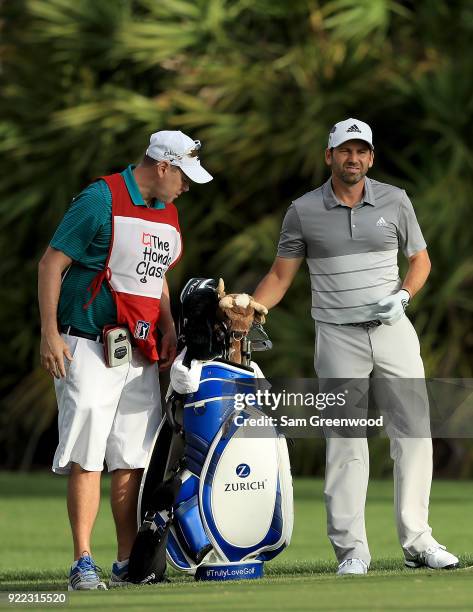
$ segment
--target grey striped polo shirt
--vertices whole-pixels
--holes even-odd
[[[334,195],[330,179],[320,187],[295,200],[288,209],[282,225],[277,256],[285,258],[306,257],[311,279],[312,297],[312,315],[315,320],[332,323],[349,323],[373,320],[378,300],[398,291],[401,285],[397,260],[399,246],[407,258],[424,249],[426,245],[412,205],[405,191],[394,186],[366,178],[363,201],[351,208],[340,201]]]

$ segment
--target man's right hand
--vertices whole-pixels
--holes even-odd
[[[69,361],[73,360],[69,347],[58,332],[54,332],[49,334],[43,333],[41,337],[40,352],[41,365],[52,375],[57,379],[66,377],[66,373],[64,359],[64,355]]]
[[[60,251],[49,246],[40,261],[38,267],[38,294],[41,319],[41,336],[40,355],[41,365],[56,378],[65,377],[66,373],[64,361],[64,356],[71,361],[72,356],[67,345],[59,333],[57,325],[57,310],[60,292],[62,272],[72,263],[72,259]]]

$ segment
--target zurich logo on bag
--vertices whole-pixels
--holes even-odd
[[[246,463],[242,463],[237,466],[236,471],[237,476],[241,478],[245,478],[249,476],[251,472],[250,466]]]

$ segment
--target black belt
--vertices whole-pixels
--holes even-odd
[[[346,323],[340,325],[347,326],[360,327],[367,330],[368,329],[380,326],[382,324],[381,321],[377,320],[372,320],[364,322],[348,323]]]
[[[61,332],[65,334],[78,337],[83,338],[97,342],[103,343],[102,333],[98,334],[91,334],[83,332],[69,325],[64,325],[60,327]]]

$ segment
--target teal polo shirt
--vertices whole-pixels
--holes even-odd
[[[86,333],[99,334],[105,325],[116,323],[116,308],[108,285],[105,281],[93,303],[85,310],[83,306],[89,299],[91,294],[87,290],[95,275],[104,268],[110,248],[112,225],[112,197],[108,186],[102,179],[91,184],[72,200],[70,207],[64,216],[51,241],[49,246],[64,253],[74,261],[63,277],[58,308],[58,318],[61,325],[70,325]],[[134,165],[129,165],[121,174],[124,178],[129,194],[134,205],[139,206],[146,206],[133,174]],[[164,203],[154,201],[152,207],[156,209],[166,208]]]

